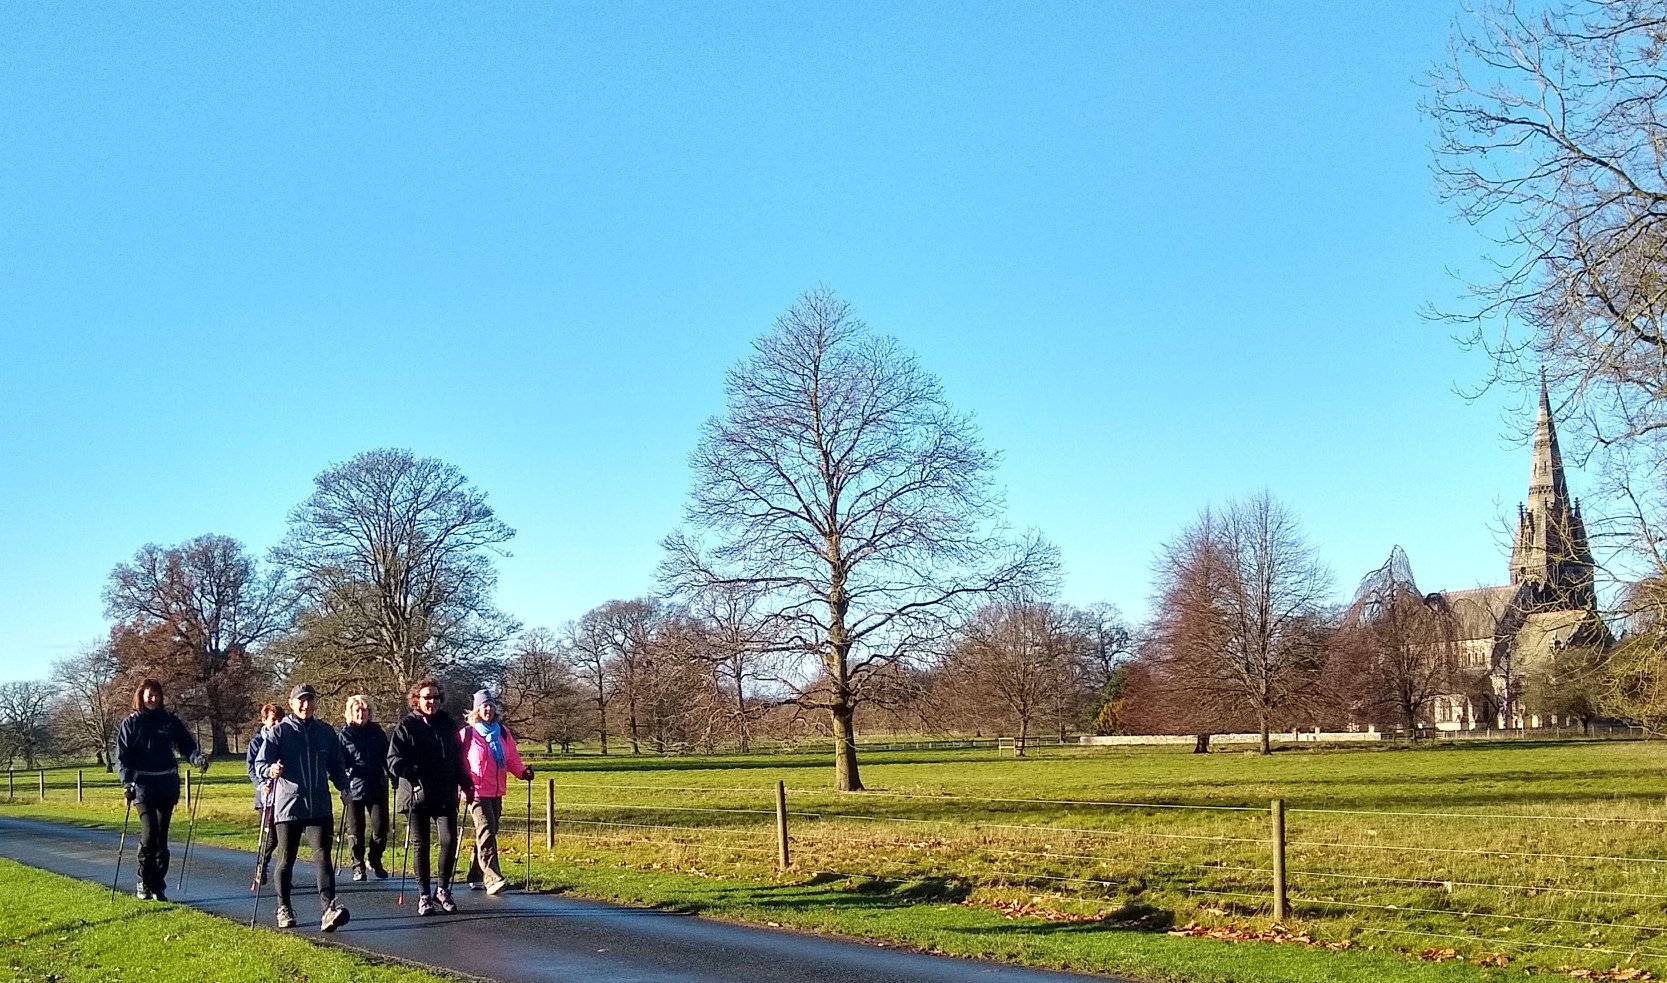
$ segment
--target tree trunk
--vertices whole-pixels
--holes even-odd
[[[1267,719],[1263,718],[1260,723],[1259,734],[1260,732],[1260,752],[1263,756],[1271,754],[1270,728]]]
[[[860,781],[854,729],[853,709],[848,702],[842,702],[830,708],[835,740],[835,788],[839,791],[861,791],[864,787]]]
[[[1203,754],[1208,753],[1210,743],[1211,735],[1207,733],[1195,734],[1195,745],[1193,753],[1198,754]]]
[[[210,721],[211,735],[211,756],[222,757],[231,755],[226,725],[222,720],[215,718]]]

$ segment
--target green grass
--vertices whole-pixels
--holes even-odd
[[[1172,749],[1051,749],[1023,761],[983,751],[899,751],[865,756],[863,795],[830,793],[831,768],[823,755],[686,758],[572,757],[541,763],[534,804],[532,877],[541,889],[882,940],[929,950],[1165,980],[1473,979],[1528,969],[1643,967],[1667,973],[1667,864],[1659,863],[1667,828],[1659,745],[1570,741],[1443,745],[1415,750],[1314,748],[1260,756],[1233,752],[1193,755]],[[1346,951],[1293,943],[1232,943],[1166,934],[1168,927],[1267,930],[1271,922],[1269,802],[1285,799],[1292,913],[1284,928]],[[50,772],[48,799],[37,803],[32,779],[1,812],[115,824],[121,803],[112,785],[90,786],[86,804],[73,802],[74,772]],[[252,846],[252,812],[239,768],[221,765],[210,775],[197,835],[247,849]],[[787,784],[794,863],[786,872],[775,868],[774,788]],[[520,878],[526,791],[518,786],[506,804],[507,869]],[[558,782],[555,848],[543,846],[545,777]],[[1419,952],[1449,947],[1472,963],[1420,961]],[[1475,966],[1475,962],[1507,956],[1509,971]],[[1161,809],[1114,803],[1148,803],[1209,808]]]
[[[113,979],[145,979],[163,983],[234,983],[280,980],[303,980],[315,983],[439,983],[450,978],[401,966],[378,963],[262,929],[252,929],[178,905],[143,903],[123,893],[111,898],[107,889],[0,859],[0,896],[10,900],[0,907],[0,971],[10,983],[105,983]]]

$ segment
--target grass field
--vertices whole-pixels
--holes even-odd
[[[1025,761],[980,752],[887,752],[864,758],[865,794],[827,792],[832,769],[822,756],[683,758],[571,757],[541,763],[532,806],[532,879],[538,888],[888,940],[927,949],[1158,979],[1214,980],[1469,979],[1515,976],[1522,970],[1667,974],[1667,813],[1663,747],[1643,742],[1448,744],[1424,749],[1302,749],[1262,757],[1234,752],[1197,756],[1170,749],[1053,749]],[[75,802],[73,771],[58,770],[41,802],[30,774],[4,812],[119,823],[119,796],[107,777],[88,772],[87,802]],[[221,764],[210,772],[197,834],[250,848],[254,823],[240,768]],[[1272,799],[1286,803],[1290,913],[1279,934],[1271,930]],[[521,876],[527,804],[524,785],[505,803],[511,874]],[[777,869],[774,800],[776,781],[786,783],[793,864]],[[544,847],[546,780],[555,781],[554,847]],[[1172,934],[1276,935],[1278,942],[1230,942]]]
[[[106,983],[111,980],[147,979],[161,983],[261,983],[273,980],[305,980],[311,983],[446,983],[449,977],[371,961],[262,929],[252,929],[180,906],[143,903],[122,892],[113,898],[105,888],[37,871],[0,858],[0,896],[9,900],[0,909],[0,971],[11,983]]]

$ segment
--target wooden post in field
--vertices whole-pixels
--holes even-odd
[[[546,834],[545,839],[547,851],[553,850],[555,838],[555,786],[554,779],[550,777],[547,781],[546,798]]]
[[[46,790],[45,775],[44,768],[38,772],[38,778],[39,798],[43,800],[46,798]]]
[[[15,797],[15,772],[10,768],[8,768],[8,790],[7,797],[9,801]]]
[[[184,773],[184,803],[187,810],[189,810],[191,806],[193,790],[191,770],[187,769]]]
[[[785,785],[783,781],[778,780],[776,788],[776,819],[779,861],[780,867],[785,870],[790,866],[791,861],[789,848],[788,827],[788,817],[786,807]]]
[[[1274,919],[1275,923],[1282,923],[1287,916],[1286,849],[1286,832],[1283,799],[1273,799],[1271,806],[1273,863]]]
[[[84,802],[84,794],[83,771],[78,768],[76,780],[76,794],[78,803]]]

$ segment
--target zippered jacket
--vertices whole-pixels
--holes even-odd
[[[464,762],[455,721],[442,709],[427,717],[414,712],[407,715],[391,733],[387,762],[389,774],[399,781],[395,809],[400,812],[415,812],[427,816],[455,815],[460,794],[473,801],[474,787]]]
[[[500,725],[500,736],[504,757],[503,766],[499,767],[492,754],[488,740],[472,725],[466,725],[459,730],[459,737],[464,749],[466,763],[478,797],[501,798],[506,795],[509,778],[518,779],[526,770],[514,738],[507,726]]]
[[[153,710],[138,710],[128,715],[119,726],[116,738],[116,763],[119,780],[124,784],[135,786],[135,801],[146,805],[171,806],[179,801],[180,781],[175,750],[186,760],[198,759],[200,749],[189,731],[176,715],[164,708]]]
[[[268,736],[268,729],[262,725],[249,740],[246,750],[246,772],[253,786],[254,792],[254,808],[260,810],[270,806],[271,783],[261,772],[257,763],[258,755]]]
[[[347,798],[352,801],[372,803],[386,803],[389,795],[389,784],[386,763],[389,741],[387,734],[376,721],[368,721],[364,724],[345,724],[339,731],[349,783]]]
[[[272,728],[257,755],[257,769],[263,775],[272,764],[283,763],[283,774],[274,781],[273,796],[274,822],[329,822],[333,814],[329,783],[345,792],[348,782],[340,741],[334,729],[317,718],[304,719],[297,715],[287,717]]]

